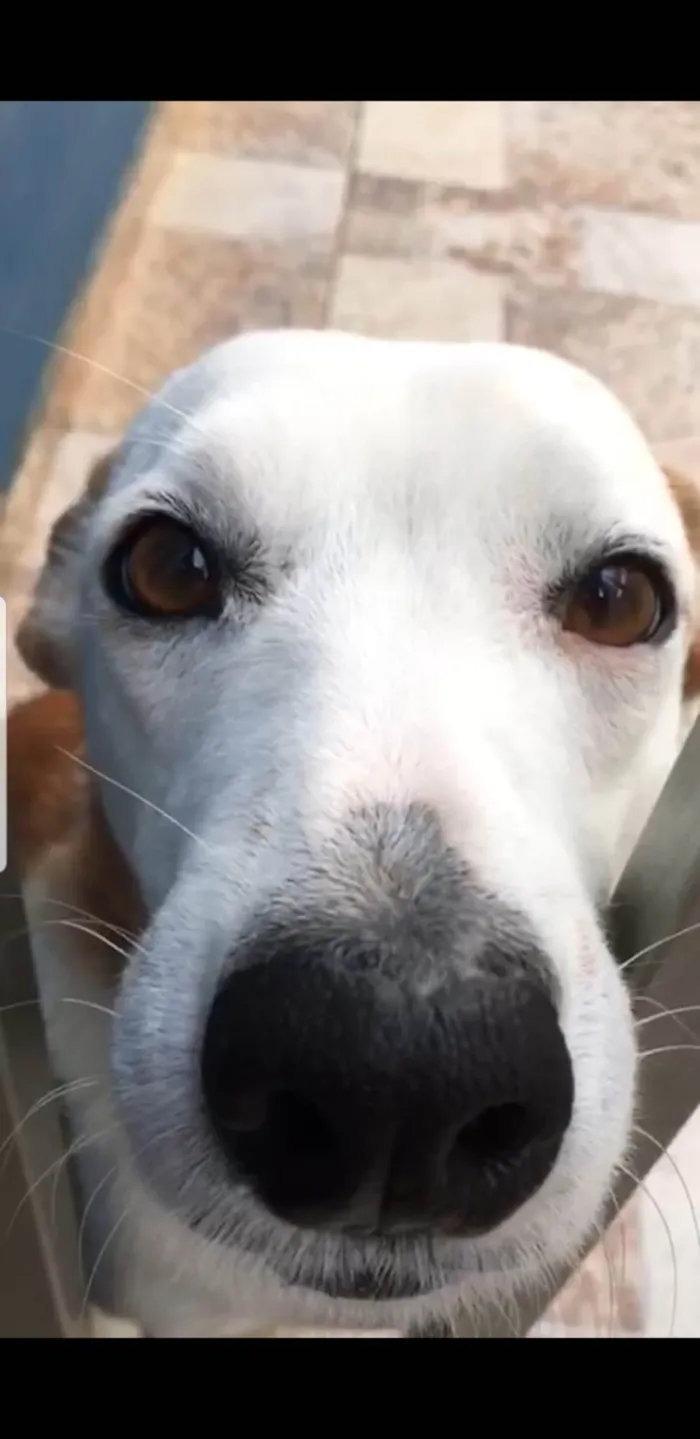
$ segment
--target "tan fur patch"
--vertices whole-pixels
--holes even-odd
[[[111,834],[103,814],[95,783],[71,755],[83,756],[83,724],[78,700],[71,692],[55,690],[33,698],[14,709],[8,717],[8,796],[10,853],[24,882],[31,877],[58,845],[64,850],[61,868],[70,870],[71,897],[96,919],[138,934],[147,920],[137,884]]]
[[[60,750],[83,755],[83,732],[79,706],[74,696],[66,691],[51,691],[20,704],[9,714],[7,734],[9,833],[10,851],[22,878],[32,871],[51,847],[65,839],[78,824],[87,804],[86,773]]]
[[[700,484],[670,465],[664,465],[663,471],[669,484],[674,500],[680,511],[690,546],[700,565]],[[690,699],[700,694],[700,633],[696,632],[687,656],[684,674],[684,697]]]

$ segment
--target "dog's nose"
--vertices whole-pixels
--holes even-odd
[[[500,1223],[542,1185],[555,1161],[572,1114],[574,1075],[553,1003],[534,980],[474,978],[422,999],[380,974],[353,973],[296,958],[268,960],[234,972],[216,997],[207,1024],[202,1056],[203,1090],[212,1125],[236,1177],[247,1181],[259,1199],[278,1216],[298,1226],[371,1234],[423,1230],[458,1236],[486,1231]]]

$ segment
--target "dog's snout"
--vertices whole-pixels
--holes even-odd
[[[534,979],[475,976],[423,998],[382,974],[354,972],[297,956],[281,957],[234,971],[218,994],[209,1017],[202,1055],[204,1096],[214,1130],[237,1178],[245,1177],[260,1200],[276,1215],[300,1227],[341,1229],[366,1234],[424,1230],[462,1236],[487,1231],[501,1222],[541,1186],[555,1161],[573,1111],[573,1069],[552,1001]]]

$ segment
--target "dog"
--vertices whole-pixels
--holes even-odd
[[[629,1146],[636,1100],[636,1048],[630,1002],[605,933],[610,896],[697,713],[700,690],[698,579],[700,500],[691,480],[664,472],[627,412],[598,380],[548,353],[505,344],[396,342],[333,332],[273,331],[236,336],[171,376],[57,527],[17,645],[49,691],[10,717],[10,803],[51,1053],[70,1108],[97,1301],[154,1337],[209,1337],[298,1327],[408,1334],[492,1302],[506,1307],[553,1266],[573,1263],[591,1237]]]

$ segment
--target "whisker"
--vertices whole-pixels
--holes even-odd
[[[515,1339],[520,1339],[520,1333],[516,1325],[501,1302],[494,1300],[493,1302],[495,1310],[498,1312]]]
[[[624,1293],[626,1279],[627,1257],[627,1236],[626,1227],[623,1216],[623,1211],[619,1201],[615,1195],[610,1195],[616,1211],[615,1224],[620,1237],[621,1265],[619,1293]],[[620,1310],[619,1298],[618,1296],[617,1309],[618,1326],[623,1327],[623,1316]],[[612,1337],[612,1325],[609,1336]]]
[[[80,997],[60,996],[56,1002],[73,1004],[101,1012],[113,1018],[117,1017],[116,1010],[108,1008],[97,1003]],[[33,1005],[41,1006],[41,998],[34,997],[10,1002],[0,1008],[0,1015],[8,1012],[29,1007]]]
[[[117,1018],[117,1012],[114,1008],[105,1006],[97,1002],[75,997],[61,997],[59,1002],[68,1004],[72,1004],[89,1009],[102,1014],[112,1019]]]
[[[686,1044],[665,1046],[650,1050],[641,1052],[639,1056],[640,1060],[646,1058],[667,1054],[685,1051],[700,1051],[700,1044]]]
[[[669,1245],[671,1255],[673,1274],[672,1307],[671,1323],[668,1337],[672,1339],[676,1321],[678,1300],[678,1268],[676,1252],[671,1229],[659,1203],[643,1181],[624,1165],[620,1163],[619,1168],[621,1173],[625,1174],[653,1205],[663,1226]]]
[[[56,1231],[56,1208],[58,1192],[58,1185],[60,1177],[62,1171],[59,1169],[54,1179],[52,1190],[51,1208],[50,1212],[52,1230]],[[116,1128],[116,1124],[112,1123],[104,1129],[95,1134],[91,1134],[86,1140],[86,1145],[97,1142],[109,1134]],[[69,1149],[69,1157],[71,1152]]]
[[[116,953],[127,962],[132,958],[132,952],[125,949],[109,938],[93,928],[76,920],[62,918],[44,921],[48,925],[54,925],[58,927],[66,927],[80,932],[93,939],[97,940]],[[140,946],[142,954],[145,950]]]
[[[635,1030],[641,1028],[650,1018],[674,1017],[680,1030],[688,1036],[694,1042],[697,1036],[688,1024],[683,1023],[679,1016],[683,1013],[683,1009],[671,1010],[659,1000],[651,996],[645,995],[638,995],[635,999],[635,1004],[644,1001],[655,1006],[657,1014],[650,1016],[639,1016],[634,1019]]]
[[[122,1225],[130,1216],[131,1210],[128,1206],[123,1211],[109,1232],[98,1253],[93,1265],[86,1288],[80,1315],[81,1324],[85,1322],[89,1305],[91,1292],[97,1277],[99,1267],[106,1255],[109,1246],[115,1239]]]
[[[699,1249],[700,1251],[700,1222],[690,1191],[689,1187],[682,1174],[679,1166],[668,1149],[661,1144],[656,1138],[636,1123],[633,1130],[643,1139],[654,1145],[660,1155],[668,1161],[676,1174],[688,1204]]]
[[[41,1007],[41,1000],[37,997],[32,997],[21,1000],[9,1002],[0,1007],[0,1015],[30,1007],[35,1005]]]
[[[81,1322],[85,1321],[92,1288],[95,1282],[99,1268],[107,1252],[109,1245],[114,1241],[121,1226],[130,1216],[133,1210],[133,1204],[125,1208],[111,1229],[101,1247],[94,1262],[85,1290],[83,1304],[81,1308]],[[79,1251],[82,1266],[82,1255],[81,1248],[84,1236],[86,1219],[91,1205],[102,1188],[119,1168],[119,1160],[115,1165],[104,1175],[94,1190],[83,1213],[78,1239]],[[155,1144],[162,1142],[162,1134],[155,1134],[131,1155],[131,1163],[136,1164],[141,1157]]]
[[[89,1198],[83,1208],[79,1227],[77,1245],[81,1276],[85,1288],[86,1280],[84,1262],[84,1244],[88,1218],[94,1202],[112,1177],[119,1170],[119,1161],[117,1161],[101,1178],[93,1188]]]
[[[41,346],[83,364],[108,377],[115,380],[138,394],[147,401],[154,403],[184,422],[191,425],[198,433],[204,434],[191,413],[181,410],[163,397],[107,366],[93,357],[87,356],[63,344],[4,325],[0,325],[0,332]]]
[[[64,749],[60,746],[55,746],[59,751],[78,765],[98,778],[111,785],[143,804],[166,820],[203,848],[209,853],[215,853],[214,848],[173,816],[156,804],[129,787],[93,766],[75,754]]]
[[[61,925],[70,927],[81,928],[79,924],[65,919],[48,917],[43,919],[38,919],[34,922],[5,936],[2,945],[2,950],[24,938],[29,938],[40,929],[48,928],[54,925]],[[110,943],[109,939],[99,932],[82,926],[85,933],[103,942],[109,947],[115,948],[127,962],[131,957],[131,953],[124,951],[120,947]],[[142,953],[146,952],[143,946],[127,931],[123,931],[116,925],[106,926],[123,937],[130,945],[132,950]]]
[[[649,1016],[645,1016],[636,1021],[635,1028],[640,1030],[651,1022],[666,1018],[676,1018],[685,1014],[695,1013],[700,1012],[700,1004],[695,1004],[673,1009],[662,1008],[660,1012]],[[691,1035],[693,1031],[688,1031]]]
[[[34,1103],[23,1117],[13,1128],[0,1147],[0,1159],[16,1139],[24,1127],[33,1117],[50,1104],[73,1094],[95,1086],[98,1082],[96,1078],[82,1078],[58,1086],[43,1095]]]
[[[658,998],[645,994],[641,993],[635,996],[635,1003],[646,1003],[652,1005],[659,1011],[663,1013],[667,1013],[667,1006],[662,1003]]]
[[[40,1176],[34,1180],[20,1200],[7,1227],[6,1238],[8,1238],[12,1229],[24,1206],[38,1189],[51,1175],[55,1173],[52,1213],[55,1217],[55,1202],[57,1183],[63,1170],[67,1167],[71,1159],[76,1155],[108,1133],[113,1126],[111,1124],[107,1129],[95,1135],[81,1136],[73,1140],[64,1153],[46,1168]]]
[[[600,1236],[601,1252],[605,1262],[608,1279],[608,1293],[609,1307],[608,1338],[612,1338],[618,1313],[617,1290],[615,1279],[613,1262],[606,1242],[609,1237],[606,1231]]]
[[[117,953],[126,961],[130,960],[134,949],[146,954],[145,948],[136,941],[129,940],[132,949],[128,951],[92,927],[75,920],[61,917],[47,917],[6,937],[5,944],[12,943],[24,937],[29,937],[39,929],[54,927],[67,927],[79,931],[100,942]],[[119,931],[117,926],[111,926],[115,930]]]
[[[686,936],[700,929],[700,921],[695,923],[659,939],[633,954],[618,967],[622,973],[632,964],[663,946]]]
[[[595,1227],[596,1242],[590,1253],[582,1262],[581,1268],[584,1269],[591,1259],[596,1249],[599,1249],[605,1264],[607,1279],[607,1292],[609,1304],[608,1327],[607,1338],[612,1338],[618,1313],[617,1294],[614,1276],[614,1265],[605,1242],[609,1237],[609,1230],[599,1222]],[[605,1316],[599,1314],[598,1302],[598,1286],[594,1285],[594,1307],[592,1319],[592,1326],[596,1331],[596,1337],[602,1337]]]
[[[119,933],[126,939],[137,941],[140,936],[126,928],[104,920],[93,912],[71,903],[49,896],[45,896],[40,901],[41,905],[52,905],[65,909],[87,921],[91,921],[105,928]],[[26,896],[20,892],[12,893],[5,892],[0,895],[0,899],[24,902]],[[29,927],[20,933],[25,934],[29,932]],[[39,923],[46,922],[40,920]]]

